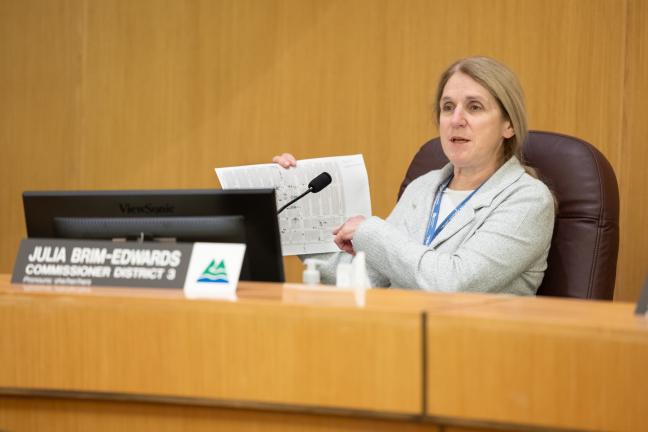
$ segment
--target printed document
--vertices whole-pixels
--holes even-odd
[[[284,210],[279,216],[279,223],[283,255],[307,254],[339,251],[333,240],[332,230],[354,215],[371,216],[371,206],[367,172],[362,155],[353,155],[299,160],[296,167],[286,169],[274,163],[221,168],[215,170],[223,189],[258,188],[276,188],[277,209],[307,190],[310,181],[325,170],[332,176],[332,183],[318,193],[310,193]]]

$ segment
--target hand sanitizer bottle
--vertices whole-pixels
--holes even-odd
[[[318,269],[317,270],[317,265],[324,264],[324,261],[312,258],[308,258],[303,261],[306,267],[303,272],[303,283],[307,285],[316,285],[320,283],[320,273]]]

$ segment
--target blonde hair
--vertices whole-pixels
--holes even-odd
[[[505,66],[494,59],[488,57],[476,56],[461,59],[449,66],[441,76],[438,84],[436,96],[436,121],[438,126],[440,118],[440,101],[447,82],[455,73],[460,72],[468,76],[488,90],[497,101],[503,115],[511,124],[515,134],[510,138],[504,139],[503,146],[503,162],[515,155],[524,165],[522,154],[522,146],[528,135],[528,129],[523,90],[515,74]]]

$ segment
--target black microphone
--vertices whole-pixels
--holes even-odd
[[[277,215],[279,214],[289,206],[311,192],[316,193],[322,190],[332,182],[332,177],[327,172],[323,172],[315,177],[308,185],[308,189],[303,193],[289,202],[283,206],[278,210]]]
[[[323,172],[313,179],[308,185],[310,192],[316,193],[322,190],[332,182],[332,178],[328,172]]]

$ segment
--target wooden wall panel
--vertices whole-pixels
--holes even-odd
[[[627,53],[625,74],[626,78],[624,97],[622,132],[622,139],[618,146],[620,154],[620,165],[616,171],[620,186],[621,200],[621,237],[615,298],[630,301],[637,301],[645,279],[648,275],[648,229],[646,229],[648,218],[648,174],[646,167],[648,158],[648,0],[630,0],[628,7]]]
[[[498,57],[517,72],[525,88],[532,128],[560,131],[589,140],[606,154],[619,174],[623,157],[636,162],[645,144],[621,145],[626,33],[626,0],[469,1],[389,0],[141,0],[137,1],[33,0],[16,5],[5,2],[0,6],[0,28],[3,33],[0,78],[14,93],[0,101],[2,153],[11,156],[3,162],[4,181],[0,202],[3,209],[0,269],[9,272],[18,240],[24,234],[18,194],[27,188],[173,188],[217,186],[213,167],[268,161],[273,154],[288,150],[303,158],[339,154],[363,153],[369,172],[374,214],[386,216],[394,204],[398,187],[411,157],[423,142],[437,133],[432,118],[432,99],[437,78],[446,65],[465,55],[482,54]],[[637,268],[648,259],[647,250],[637,250],[641,255],[622,254],[621,269]],[[34,106],[41,95],[31,90],[37,86],[50,89],[47,115]],[[632,232],[640,228],[638,219],[624,219],[624,243],[632,242]],[[635,292],[624,283],[617,288],[618,298],[630,299]],[[298,264],[290,260],[289,279],[299,279]],[[39,130],[30,128],[34,118],[46,117]],[[3,150],[19,141],[21,150]],[[9,61],[5,51],[19,57]]]
[[[79,164],[74,155],[78,152],[80,143],[79,103],[79,85],[81,77],[79,58],[81,38],[80,20],[82,9],[80,1],[53,1],[26,0],[19,2],[0,0],[0,270],[4,273],[11,271],[19,239],[25,235],[21,194],[23,190],[57,189],[78,187]]]

